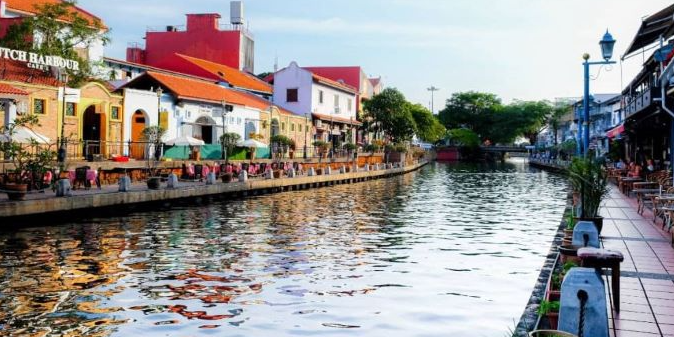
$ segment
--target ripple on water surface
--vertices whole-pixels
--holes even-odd
[[[264,336],[316,335],[325,336],[357,335],[362,336],[501,336],[523,310],[563,210],[566,186],[562,178],[527,169],[522,161],[515,161],[495,167],[464,164],[432,164],[417,172],[385,180],[221,202],[205,206],[189,206],[133,215],[126,218],[95,219],[51,227],[28,228],[0,235],[0,335],[188,336],[193,335]]]

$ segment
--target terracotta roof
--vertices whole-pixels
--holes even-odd
[[[312,73],[312,74],[314,81],[330,86],[334,88],[349,92],[350,93],[356,94],[357,90],[353,87],[349,85],[338,82],[316,74]]]
[[[23,63],[9,60],[0,60],[0,80],[12,82],[58,87],[64,84],[53,77],[51,73],[40,70],[29,68]]]
[[[343,123],[359,126],[363,124],[355,119],[352,119],[340,117],[336,117],[334,116],[315,113],[312,113],[313,117],[324,121],[331,121]]]
[[[272,93],[272,88],[269,84],[258,78],[252,75],[231,67],[206,60],[176,53],[177,56],[194,64],[233,86],[263,93]]]
[[[0,94],[18,95],[22,95],[25,96],[29,94],[28,92],[22,90],[5,83],[0,83]]]
[[[28,15],[32,15],[36,14],[36,6],[39,6],[47,4],[56,4],[62,2],[62,0],[5,0],[7,9],[14,11],[21,12]],[[77,6],[73,6],[73,11],[79,14],[80,16],[89,21],[92,25],[97,22],[103,27],[101,28],[107,29],[103,22],[100,18],[81,8]],[[69,21],[68,18],[62,18],[65,22]]]
[[[271,104],[266,100],[255,95],[231,89],[225,88],[219,85],[191,77],[149,71],[145,74],[151,77],[179,98],[214,103],[220,103],[223,99],[227,104],[232,104],[255,108],[261,110],[267,110]]]

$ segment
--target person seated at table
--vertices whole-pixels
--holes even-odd
[[[629,170],[627,176],[629,177],[633,177],[637,178],[641,176],[642,167],[634,162],[631,162],[629,168]]]
[[[626,167],[626,165],[623,159],[621,157],[615,164],[615,168],[618,169],[625,169]]]
[[[652,159],[648,158],[646,161],[645,167],[646,173],[650,174],[654,172],[655,172],[655,167],[654,163]]]

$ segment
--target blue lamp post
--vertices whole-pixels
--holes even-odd
[[[589,85],[590,78],[589,73],[590,65],[606,65],[615,64],[615,61],[609,61],[612,57],[613,53],[613,49],[616,41],[607,30],[601,41],[599,43],[604,61],[589,61],[590,55],[586,53],[583,55],[584,63],[584,85],[583,108],[583,116],[582,120],[583,128],[583,155],[587,157],[589,152],[590,126]]]

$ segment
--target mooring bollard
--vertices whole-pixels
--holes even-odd
[[[56,196],[59,197],[65,197],[70,196],[72,195],[71,188],[70,180],[68,179],[61,179],[57,181],[56,192]]]
[[[324,169],[324,175],[330,175],[332,173],[331,168],[332,167],[328,166]]]
[[[367,172],[370,170],[369,164],[365,164],[363,169],[366,173]]]
[[[119,192],[128,192],[130,189],[131,182],[129,177],[125,175],[121,177],[120,176],[118,183],[119,188]]]
[[[265,171],[265,179],[272,179],[274,178],[274,174],[273,170],[269,169]]]
[[[572,245],[584,247],[590,247],[599,248],[599,235],[596,227],[593,222],[585,221],[580,221],[574,226],[572,241]]]
[[[307,175],[310,176],[315,176],[316,174],[315,170],[312,166],[311,168],[309,168]]]
[[[242,170],[239,175],[238,180],[239,178],[239,182],[247,182],[248,180],[248,176],[247,172],[248,171]]]
[[[588,268],[576,267],[571,269],[564,278],[561,288],[561,294],[558,330],[568,332],[576,335],[580,337],[609,337],[608,326],[607,305],[604,285],[600,275],[593,268]]]
[[[296,172],[294,168],[290,168],[288,171],[287,175],[289,178],[293,178],[296,177]]]
[[[214,172],[209,172],[206,176],[206,185],[211,185],[215,184],[217,180],[216,176]]]
[[[167,181],[167,188],[169,189],[173,189],[177,187],[178,185],[178,178],[176,174],[172,173],[168,176]]]
[[[359,171],[359,168],[357,164],[354,164],[352,169],[352,173],[353,171],[354,173]]]
[[[345,174],[346,172],[346,167],[343,165],[341,165],[339,172],[341,174]]]

